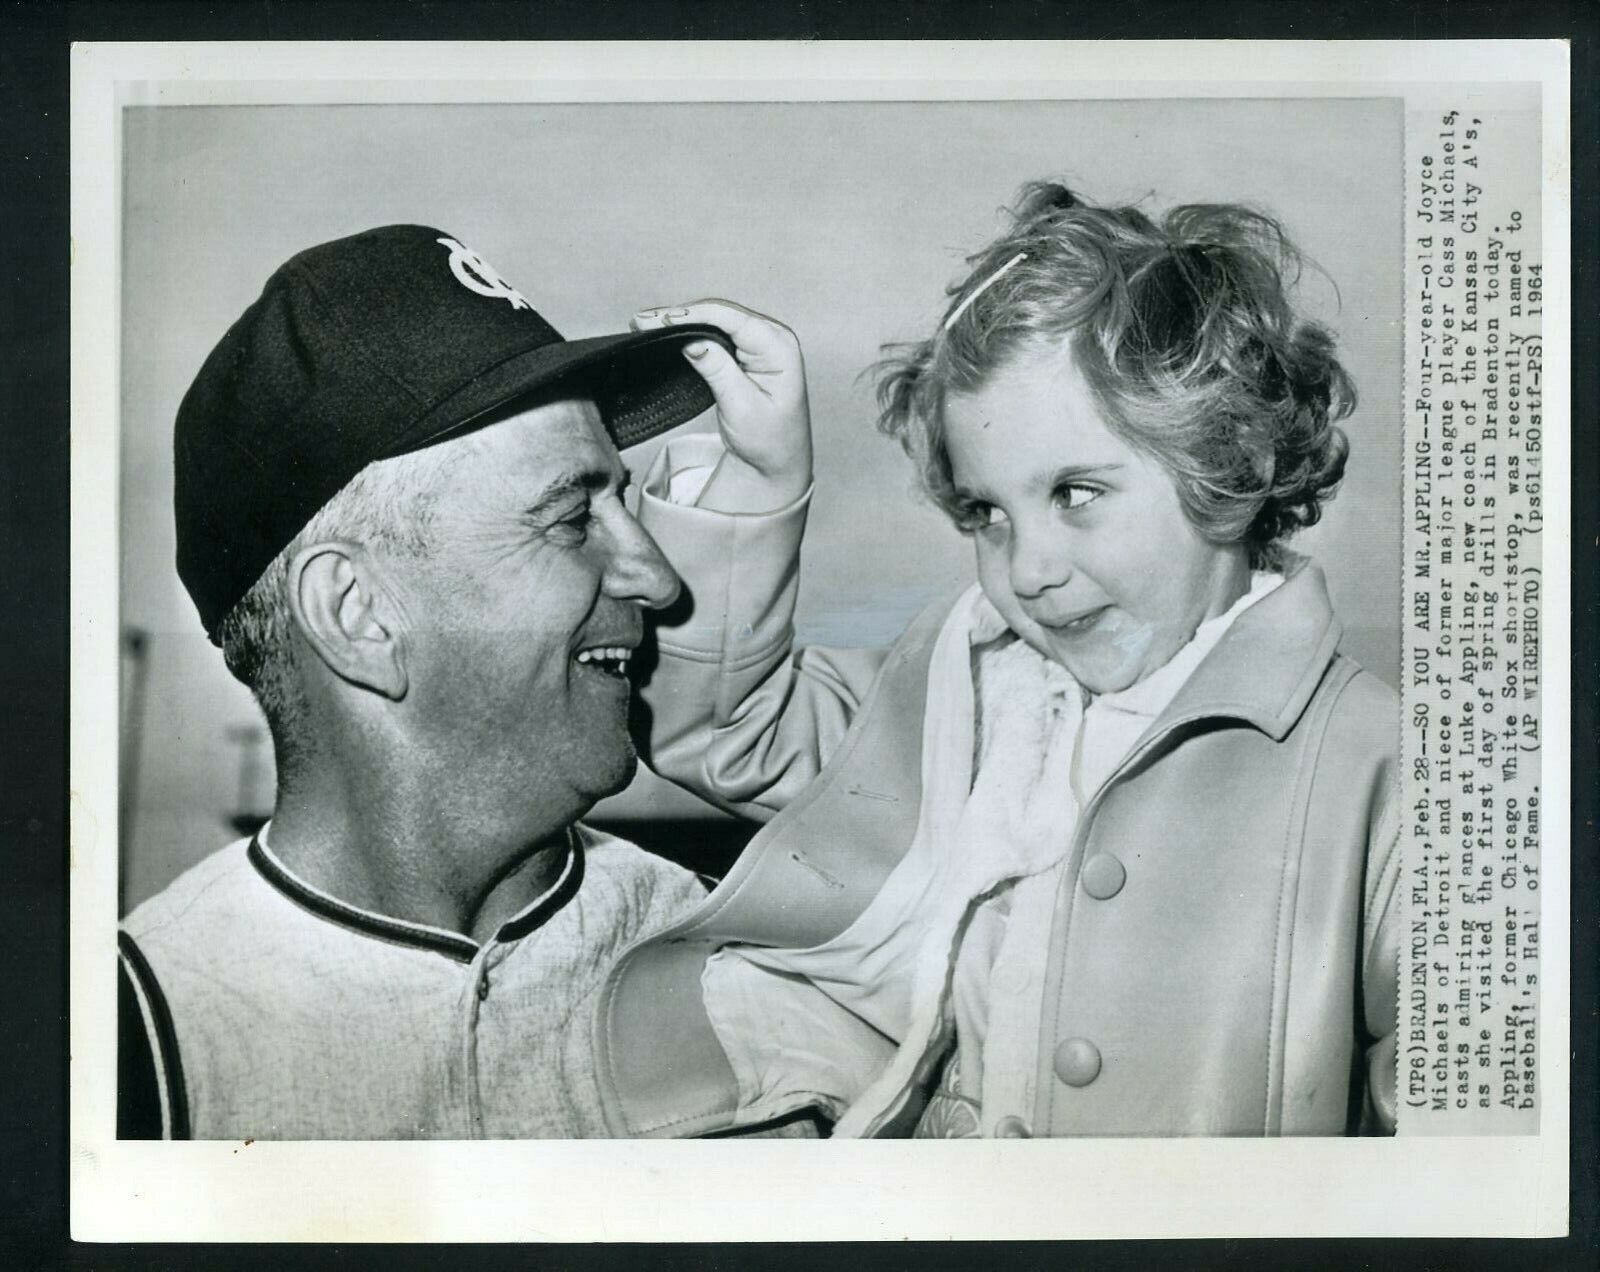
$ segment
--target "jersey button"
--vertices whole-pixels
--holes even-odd
[[[489,995],[490,989],[490,982],[486,974],[479,981],[477,988],[477,996],[480,1001],[486,1000]]]
[[[994,1136],[1000,1138],[1031,1138],[1031,1131],[1027,1124],[1022,1118],[1015,1115],[1008,1115],[998,1120],[994,1128]]]
[[[1087,1039],[1079,1037],[1062,1041],[1054,1051],[1053,1066],[1057,1077],[1065,1084],[1074,1087],[1086,1086],[1095,1080],[1101,1071],[1102,1059],[1097,1047]]]
[[[1126,871],[1119,859],[1109,853],[1101,852],[1090,858],[1082,867],[1080,878],[1085,892],[1094,899],[1107,900],[1117,895],[1123,887],[1126,879]]]

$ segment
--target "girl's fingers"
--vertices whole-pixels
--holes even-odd
[[[716,326],[728,334],[740,351],[763,361],[780,363],[796,357],[799,343],[792,332],[776,321],[730,301],[711,298],[641,311],[634,319],[635,329],[698,323]]]
[[[710,388],[719,408],[727,418],[741,418],[750,396],[757,392],[735,359],[719,344],[710,339],[691,342],[684,346],[684,356]]]
[[[629,325],[631,330],[637,331],[658,329],[672,321],[684,321],[688,310],[681,306],[664,306],[640,311],[631,317]]]

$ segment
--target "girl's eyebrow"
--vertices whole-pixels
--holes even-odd
[[[1109,462],[1098,464],[1070,465],[1056,470],[1049,476],[1040,480],[1038,484],[1051,487],[1083,478],[1099,476],[1119,470],[1124,466],[1118,462]]]
[[[1119,462],[1072,465],[1050,471],[1035,477],[1028,484],[1031,489],[1048,490],[1065,483],[1108,474],[1119,470],[1125,466]],[[987,501],[989,497],[978,490],[955,484],[952,489],[956,499],[964,502]]]

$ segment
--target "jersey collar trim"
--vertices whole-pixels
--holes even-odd
[[[497,933],[496,940],[503,943],[518,940],[540,928],[576,895],[583,881],[585,870],[585,858],[581,838],[574,829],[569,828],[567,856],[560,877],[542,896],[503,924]]]
[[[247,858],[265,881],[296,904],[325,919],[374,938],[431,951],[468,964],[480,953],[479,943],[459,933],[390,917],[347,904],[298,878],[272,854],[259,833],[248,844]],[[583,851],[578,837],[569,831],[567,857],[559,880],[536,901],[502,925],[496,935],[496,941],[518,940],[540,927],[576,895],[584,874]]]

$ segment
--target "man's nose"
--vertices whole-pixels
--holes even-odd
[[[606,570],[603,585],[607,594],[617,599],[639,602],[648,608],[659,609],[672,603],[681,592],[681,580],[649,533],[630,515],[626,515],[625,524],[618,536]]]
[[[1058,528],[1042,529],[1027,529],[1017,526],[1011,534],[1009,564],[1012,591],[1021,600],[1036,598],[1068,582],[1072,576],[1069,546]]]

